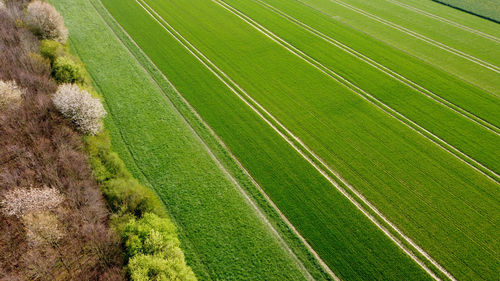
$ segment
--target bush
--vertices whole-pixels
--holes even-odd
[[[0,110],[3,108],[7,107],[8,105],[17,104],[21,102],[22,98],[22,91],[17,85],[15,81],[10,81],[4,82],[0,80]]]
[[[140,254],[151,255],[159,255],[163,257],[179,258],[179,253],[174,250],[179,247],[180,243],[176,235],[176,229],[173,223],[168,218],[161,218],[156,215],[147,212],[140,220],[131,219],[126,226],[122,234],[123,239],[127,249],[127,255],[130,257]]]
[[[138,255],[130,260],[128,267],[129,269],[130,279],[134,281],[159,281],[182,280],[190,281],[193,280],[197,280],[190,268],[185,265],[181,260],[167,260],[157,256],[145,255]]]
[[[183,253],[179,247],[180,243],[177,238],[176,229],[172,222],[168,219],[159,217],[153,214],[147,213],[139,220],[131,219],[125,227],[122,234],[123,239],[129,261],[128,267],[131,279],[135,281],[150,280],[197,280],[191,268],[186,265]]]
[[[163,204],[156,195],[153,190],[142,185],[136,180],[132,178],[125,179],[123,178],[115,178],[102,185],[102,190],[107,200],[109,206],[112,211],[119,214],[130,213],[137,217],[141,217],[147,212],[156,214],[160,216],[166,216]]]
[[[68,57],[63,56],[61,57],[57,57],[53,63],[53,67],[52,74],[55,80],[59,83],[74,83],[85,84],[87,79],[86,78],[86,72],[83,66],[79,63],[75,61]]]
[[[52,39],[64,44],[67,41],[68,31],[64,24],[64,21],[61,15],[57,12],[55,8],[48,3],[40,1],[34,1],[28,5],[27,10],[26,22],[31,28],[35,34],[43,39]]]
[[[52,40],[48,40],[46,39],[41,41],[40,48],[40,54],[46,58],[50,60],[51,64],[53,64],[56,59],[57,58],[66,55],[67,51],[65,47],[65,46],[58,42]]]
[[[64,116],[70,119],[76,126],[78,130],[86,134],[95,135],[101,130],[102,126],[101,118],[105,116],[106,112],[99,99],[93,97],[86,91],[80,89],[77,85],[71,84],[62,84],[53,97],[53,102],[55,106],[62,114]]]
[[[98,135],[85,137],[85,147],[90,157],[90,161],[94,176],[100,184],[112,179],[119,178],[128,179],[132,177],[130,173],[127,170],[123,162],[116,153],[112,151],[109,135],[106,131]]]

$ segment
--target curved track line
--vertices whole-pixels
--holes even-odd
[[[473,122],[494,133],[500,136],[500,128],[479,117],[455,104],[447,100],[414,82],[400,74],[377,62],[365,55],[336,40],[291,16],[269,4],[261,0],[253,0],[271,11],[306,30],[334,46],[366,63],[405,85],[431,99],[437,103],[448,108],[449,109]]]
[[[379,222],[358,202],[343,188],[335,181],[308,156],[299,148],[282,132],[257,109],[239,93],[236,89],[240,90],[245,96],[251,100],[277,123],[305,148],[310,154],[314,156],[316,161],[322,161],[317,156],[304,146],[302,142],[282,125],[259,104],[255,102],[252,98],[223,72],[207,58],[195,47],[181,35],[153,9],[146,3],[142,0],[134,0],[156,21],[190,53],[218,78],[222,82],[241,100],[250,108],[276,132],[298,153],[308,162],[343,195],[354,205],[406,254],[431,276],[434,280],[440,280],[416,255],[405,247],[403,243],[399,240]],[[391,223],[390,225],[394,230],[402,235],[408,243],[433,264],[437,264],[440,271],[452,280],[457,280],[441,266],[438,264],[414,242],[410,239],[402,234],[402,232]],[[355,190],[340,177],[339,178],[351,191]],[[372,211],[383,217],[381,213],[373,207]],[[372,208],[369,202],[361,196],[362,200],[366,201],[365,203]],[[225,77],[228,81],[224,80],[221,75]],[[336,173],[331,168],[330,172]],[[143,4],[148,7],[144,8]]]
[[[418,8],[412,6],[408,4],[395,0],[384,0],[386,1],[402,7],[413,11],[426,16],[448,24],[477,35],[493,41],[497,43],[500,43],[500,38],[467,26],[445,18],[439,16]]]
[[[291,53],[300,58],[326,75],[343,86],[395,119],[414,131],[421,135],[455,157],[460,161],[467,165],[488,178],[497,184],[500,184],[499,180],[500,176],[479,162],[443,140],[431,132],[416,123],[402,114],[385,104],[373,96],[322,64],[276,35],[244,14],[242,16],[236,15],[267,37],[284,48]],[[236,13],[242,13],[230,6],[226,3],[222,2],[236,11]],[[471,162],[478,166],[471,165]],[[241,18],[246,16],[247,19]],[[212,0],[217,2],[220,0]],[[266,111],[269,116],[271,114]],[[253,99],[252,101],[258,104]],[[465,157],[468,161],[464,160]]]
[[[257,215],[277,239],[284,249],[291,257],[300,269],[307,280],[315,280],[284,239],[268,219],[266,215],[261,210],[258,205],[247,193],[241,186],[239,183],[218,159],[201,137],[180,112],[157,82],[139,60],[122,41],[104,19],[100,13],[95,7],[93,3],[90,0],[89,2],[104,23],[108,27],[115,37],[120,43],[135,60],[147,74],[151,80],[162,93],[178,115],[182,118],[183,122],[199,141],[216,165],[237,188],[245,199],[255,211]],[[208,126],[198,113],[187,102],[174,86],[149,58],[131,37],[108,11],[108,14],[130,40],[143,54],[148,60],[153,65],[172,88],[193,112],[199,121]],[[206,127],[214,136],[219,141],[220,139],[210,127]],[[340,279],[332,273],[335,281],[340,281]],[[234,156],[229,150],[228,152],[233,158]],[[251,181],[254,182],[254,179],[250,177]],[[281,211],[277,210],[281,216]],[[273,207],[276,206],[272,202]],[[289,222],[285,217],[285,221]],[[225,148],[225,144],[221,143],[224,146]],[[317,255],[315,251],[313,253]],[[268,198],[266,193],[266,198]]]
[[[466,59],[481,66],[497,73],[500,73],[500,67],[482,60],[466,53],[458,50],[447,45],[430,38],[397,24],[367,12],[359,8],[355,7],[340,0],[330,0],[330,1],[360,14],[364,16],[388,26],[402,32],[407,34],[446,51],[453,54]]]

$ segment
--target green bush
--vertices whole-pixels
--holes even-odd
[[[127,179],[133,178],[127,170],[123,162],[116,153],[112,151],[109,135],[106,133],[102,133],[96,136],[89,136],[85,138],[86,149],[90,157],[90,162],[93,169],[94,176],[99,183],[103,183],[109,180],[118,178]]]
[[[176,229],[173,223],[169,219],[161,218],[154,214],[150,213],[145,213],[143,217],[139,220],[133,219],[130,220],[123,231],[122,236],[127,249],[127,257],[131,257],[139,254],[154,255],[159,255],[163,257],[179,258],[183,254],[174,250],[179,247],[180,243],[176,235]]]
[[[170,220],[165,218],[161,218],[154,214],[146,213],[141,219],[137,220],[133,218],[127,223],[122,232],[122,236],[129,261],[128,267],[131,279],[135,281],[150,280],[197,280],[191,268],[186,265],[183,253],[179,247],[180,243],[177,237],[176,228]]]
[[[115,213],[119,214],[130,213],[137,217],[142,217],[147,212],[157,214],[158,216],[165,217],[166,215],[165,209],[163,204],[152,190],[142,185],[136,180],[132,178],[117,178],[108,181],[102,185],[102,189],[111,210]]]
[[[86,84],[87,80],[86,76],[86,72],[84,68],[81,63],[75,61],[68,57],[62,56],[56,58],[53,64],[52,74],[55,80],[59,83],[69,83]]]
[[[138,255],[131,259],[128,266],[129,269],[130,279],[134,281],[160,281],[181,280],[192,281],[197,280],[190,268],[185,265],[181,260],[167,260],[157,256],[145,255]]]
[[[40,50],[40,54],[44,57],[50,60],[50,63],[53,64],[55,60],[59,57],[66,56],[67,52],[67,50],[65,46],[58,42],[52,40],[48,40],[46,39],[41,41]]]

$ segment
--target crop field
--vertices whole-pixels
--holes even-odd
[[[473,14],[478,15],[487,19],[491,19],[498,22],[500,21],[500,2],[493,0],[485,0],[481,1],[477,0],[433,0],[435,1],[456,8],[469,12]]]
[[[72,33],[71,46],[78,52],[103,95],[112,118],[108,121],[115,147],[132,171],[162,197],[179,229],[189,264],[200,279],[225,280],[374,280],[496,280],[500,266],[500,83],[500,30],[497,24],[431,1],[393,0],[51,0],[62,12]]]

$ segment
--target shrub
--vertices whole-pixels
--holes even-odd
[[[127,170],[123,162],[116,153],[112,151],[110,140],[108,133],[105,132],[98,135],[85,137],[85,147],[90,157],[90,161],[94,176],[99,183],[103,183],[114,178],[120,178],[127,179],[132,177],[130,173]]]
[[[172,222],[166,218],[161,218],[153,214],[147,213],[140,220],[131,219],[125,227],[122,234],[127,255],[129,262],[128,266],[131,279],[136,281],[149,280],[197,280],[191,268],[186,265],[183,253],[179,247],[180,243],[177,238],[176,229]]]
[[[156,214],[160,216],[166,216],[163,204],[156,195],[153,190],[142,185],[136,180],[132,178],[125,179],[123,178],[115,178],[102,185],[103,192],[110,208],[113,212],[122,214],[125,213],[130,213],[137,217],[141,217],[147,212]]]
[[[122,236],[127,249],[128,258],[140,254],[155,255],[159,255],[163,257],[179,258],[178,253],[174,249],[179,247],[180,243],[176,235],[176,228],[170,220],[166,218],[161,218],[154,214],[146,213],[140,220],[132,219],[130,220],[123,231]]]
[[[158,256],[144,255],[139,255],[131,259],[128,266],[131,280],[136,281],[160,281],[181,280],[192,281],[197,280],[190,268],[185,265],[183,261],[177,259],[171,260],[164,259]]]
[[[24,189],[18,188],[11,190],[4,195],[4,199],[0,203],[2,207],[2,212],[7,216],[17,216],[19,217],[31,212],[49,210],[58,206],[65,198],[55,188],[45,188],[38,188]]]
[[[63,56],[61,57],[57,57],[53,63],[53,67],[52,74],[55,80],[59,83],[77,83],[82,84],[86,83],[86,72],[83,66],[79,63],[75,61],[68,57]]]
[[[8,105],[17,104],[21,102],[22,98],[22,91],[17,85],[15,81],[10,81],[4,82],[0,80],[0,110],[3,108],[7,107]]]
[[[62,17],[56,10],[53,6],[48,3],[40,1],[34,1],[28,5],[27,10],[26,22],[31,28],[35,34],[43,39],[52,39],[64,44],[67,41],[68,31],[64,24],[64,21]]]
[[[63,56],[67,53],[65,46],[60,43],[56,41],[46,39],[41,41],[40,46],[40,54],[46,58],[50,60],[51,64],[59,57]]]
[[[71,84],[62,84],[53,97],[53,102],[55,106],[62,114],[64,116],[70,119],[76,125],[77,129],[86,134],[95,135],[101,130],[102,126],[101,118],[105,116],[106,112],[99,99],[93,97],[86,91],[80,89],[77,85]]]

